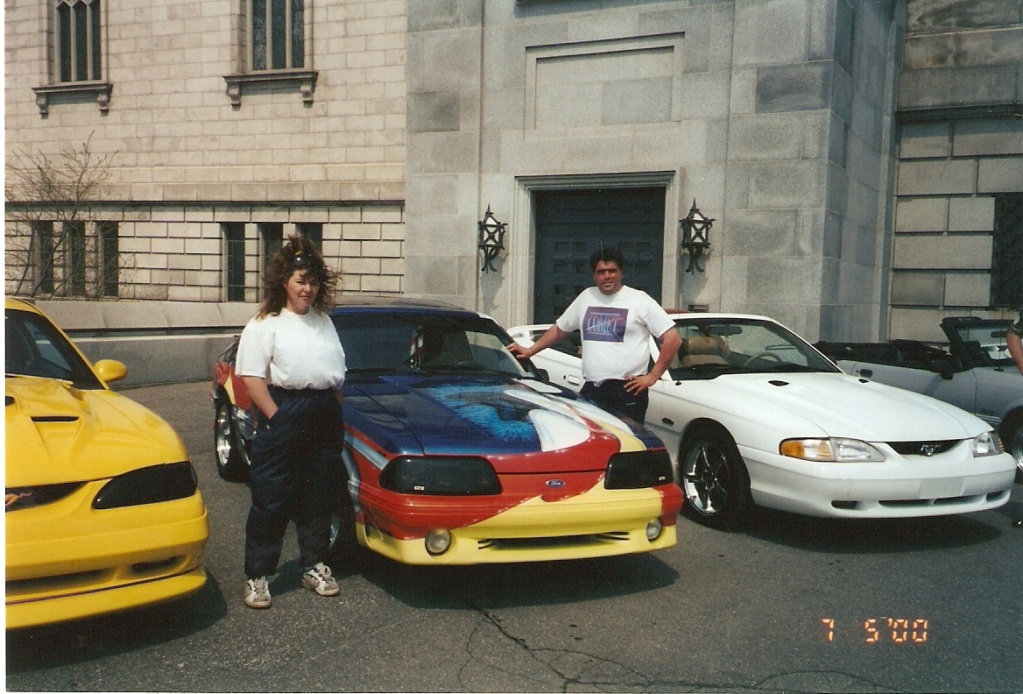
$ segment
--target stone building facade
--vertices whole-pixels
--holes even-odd
[[[810,339],[941,338],[935,333],[940,316],[967,313],[1003,315],[1022,298],[1018,198],[1023,190],[1023,0],[649,0],[622,3],[584,0],[287,0],[289,54],[274,66],[273,18],[253,23],[268,4],[261,0],[125,1],[98,4],[100,67],[84,80],[61,72],[67,8],[88,17],[96,0],[46,0],[6,5],[6,152],[9,165],[19,151],[57,156],[62,148],[85,142],[112,161],[103,203],[91,211],[85,234],[117,233],[116,297],[125,300],[250,304],[259,300],[259,268],[275,240],[289,233],[314,234],[341,272],[345,292],[397,293],[439,299],[486,311],[506,325],[550,319],[565,296],[588,282],[584,259],[596,243],[622,245],[630,256],[625,282],[648,287],[666,306],[770,314]],[[695,206],[714,220],[705,265],[689,270],[689,255],[680,250],[680,220]],[[483,272],[476,227],[488,208],[507,226],[504,249],[491,272]],[[26,228],[7,208],[7,292],[30,258],[16,253]]]
[[[400,294],[403,284],[406,10],[403,0],[306,1],[302,19],[305,27],[304,64],[267,72],[251,69],[251,27],[245,22],[253,0],[55,2],[47,1],[10,3],[5,6],[6,152],[9,167],[19,154],[43,154],[59,164],[61,150],[88,144],[95,157],[110,156],[102,203],[86,215],[86,237],[94,235],[101,223],[116,225],[120,269],[116,294],[120,299],[199,302],[258,301],[265,250],[292,232],[316,234],[328,259],[341,269],[345,290]],[[95,79],[59,80],[59,10],[65,5],[73,11],[98,4],[102,66]],[[19,274],[18,231],[7,213],[7,292]],[[59,254],[53,269],[59,287],[71,261]]]

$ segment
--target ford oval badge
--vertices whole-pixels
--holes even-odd
[[[560,488],[564,486],[565,482],[560,479],[551,479],[546,481],[546,486],[550,488]]]

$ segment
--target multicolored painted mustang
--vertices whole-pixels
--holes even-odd
[[[676,541],[676,520],[683,500],[666,450],[654,434],[546,382],[530,364],[522,364],[505,348],[512,338],[490,318],[450,306],[396,299],[340,306],[331,313],[346,352],[349,370],[344,389],[346,440],[347,494],[339,493],[337,534],[341,539],[352,530],[360,545],[407,564],[468,564],[568,559],[644,552],[672,547]],[[221,473],[228,478],[244,478],[245,450],[254,426],[243,383],[232,374],[233,349],[224,353],[214,373],[215,436]]]

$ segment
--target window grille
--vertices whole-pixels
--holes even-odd
[[[52,294],[55,286],[54,277],[54,233],[53,222],[47,221],[32,222],[32,231],[34,238],[34,262],[36,270],[35,279],[35,289],[33,293]]]
[[[230,302],[240,302],[245,300],[245,229],[243,223],[224,223],[222,227],[225,240],[226,300]]]
[[[66,260],[67,285],[65,293],[70,296],[86,296],[86,245],[85,222],[64,222],[64,231],[65,241],[67,245]]]
[[[97,226],[99,238],[100,262],[99,282],[101,295],[108,297],[117,297],[119,293],[119,228],[117,222],[99,222]]]

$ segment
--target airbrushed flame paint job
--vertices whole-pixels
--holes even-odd
[[[607,556],[664,549],[676,543],[676,519],[682,504],[682,490],[672,482],[654,488],[606,490],[603,483],[610,457],[622,451],[664,450],[661,442],[652,432],[619,418],[561,388],[532,378],[515,379],[495,374],[427,374],[395,371],[387,374],[350,372],[344,386],[343,401],[346,433],[344,457],[354,509],[358,542],[379,554],[407,564],[464,564],[555,560]],[[503,492],[487,496],[439,496],[396,493],[380,488],[380,474],[390,461],[401,456],[484,457],[496,470]],[[212,394],[221,388],[234,405],[247,410],[252,407],[243,383],[233,372],[234,351],[229,348],[215,367]],[[392,313],[444,315],[461,320],[468,314],[458,309],[364,307],[335,308],[335,317],[347,313]],[[438,527],[452,531],[452,547],[441,556],[428,555],[423,538]],[[646,537],[646,524],[658,517],[665,529],[653,542]]]
[[[674,526],[681,503],[681,492],[674,483],[648,490],[604,490],[603,481],[609,459],[620,451],[664,448],[650,434],[581,402],[562,397],[539,396],[529,386],[494,377],[481,377],[457,391],[447,389],[454,384],[418,377],[401,376],[349,383],[345,398],[345,410],[350,476],[357,480],[357,523],[377,529],[398,540],[423,539],[432,528],[464,529],[490,521],[491,525],[515,526],[516,509],[537,502],[567,506],[559,509],[559,528],[547,523],[532,509],[523,514],[521,527],[510,534],[515,537],[552,536],[575,532],[594,533],[593,504],[614,504],[616,497],[648,494],[657,501],[653,517],[660,517],[665,526]],[[446,497],[395,493],[379,487],[380,472],[391,459],[403,456],[439,455],[485,457],[497,471],[502,488],[501,495]],[[565,448],[542,450],[539,436],[524,434],[523,427],[531,412],[544,407],[565,417],[566,426],[586,426],[586,440]],[[584,516],[575,525],[570,517],[573,500]],[[595,414],[618,425],[605,426],[586,414]],[[393,410],[399,395],[403,405],[400,418]],[[608,513],[607,532],[616,527]],[[529,390],[521,398],[515,396],[518,389]],[[487,406],[503,412],[485,413]],[[561,486],[549,486],[551,480],[561,481]],[[509,516],[499,523],[493,520],[502,515]],[[462,416],[471,409],[473,418]]]

